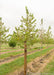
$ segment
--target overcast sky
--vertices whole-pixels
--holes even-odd
[[[40,21],[42,17],[44,20],[44,28],[46,28],[47,29],[49,25],[50,25],[52,29],[52,33],[54,34],[54,0],[0,0],[0,17],[2,17],[4,24],[5,22],[6,27],[10,27],[11,29],[10,30],[11,34],[13,29],[14,31],[14,27],[19,25],[20,24],[20,20],[21,16],[25,16],[25,6],[27,6],[30,12],[34,14],[34,15],[37,20],[37,28],[40,24]]]

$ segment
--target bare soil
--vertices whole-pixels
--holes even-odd
[[[54,50],[53,48],[50,52],[43,56],[35,58],[32,62],[28,63],[27,67],[28,65],[27,70],[27,75],[38,75],[38,73],[42,72],[46,65],[53,59],[54,55]],[[21,71],[18,70],[16,70],[12,73],[8,75],[24,75],[23,66],[20,70]]]
[[[20,54],[13,56],[3,59],[0,59],[0,65],[7,63],[9,63],[15,60],[16,59],[17,59],[22,56],[24,56],[24,53]],[[31,51],[27,53],[28,55],[34,53],[38,51],[41,51],[39,50],[33,50],[35,51]],[[43,50],[42,48],[41,50]]]
[[[35,59],[33,60],[35,61],[33,61],[27,65],[30,65],[28,67],[28,71],[34,73],[40,73],[44,68],[53,58],[54,54],[54,50],[51,51],[42,57]]]
[[[0,53],[3,54],[10,53],[13,52],[17,52],[22,50],[10,50],[12,51],[2,52]]]

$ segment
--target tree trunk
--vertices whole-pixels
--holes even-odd
[[[24,75],[28,74],[27,73],[27,49],[26,40],[24,43]]]
[[[43,46],[42,41],[41,43],[41,49]]]
[[[1,55],[1,42],[0,44],[0,57]]]
[[[47,49],[48,47],[48,42],[47,44]]]

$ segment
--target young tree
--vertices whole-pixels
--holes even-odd
[[[8,40],[9,46],[13,48],[16,46],[17,42],[17,40],[15,32],[13,30],[13,34],[12,35],[8,35],[10,36]]]
[[[10,29],[6,29],[6,26],[5,28],[3,21],[2,23],[2,18],[0,16],[0,52],[1,50],[1,46],[3,42],[5,42],[7,37],[6,34],[9,30]]]
[[[44,31],[43,24],[43,19],[41,19],[41,22],[39,32],[39,37],[41,45],[41,49],[43,47],[44,39],[45,29]]]
[[[49,43],[50,43],[50,39],[52,38],[51,30],[51,26],[49,26],[47,32],[46,31],[46,36],[45,40],[46,38],[47,48]]]
[[[27,8],[26,6],[26,17],[25,19],[22,15],[21,23],[22,23],[17,29],[15,26],[15,31],[16,29],[15,33],[17,34],[17,39],[19,43],[20,44],[24,45],[24,75],[26,75],[27,71],[27,47],[28,45],[36,43],[35,41],[36,35],[37,37],[36,32],[37,34],[36,23],[35,24],[36,20],[33,15],[34,14],[29,13],[28,9]]]
[[[14,39],[10,39],[9,44],[10,47],[14,48],[16,45],[16,41]]]

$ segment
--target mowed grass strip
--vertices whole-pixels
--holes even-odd
[[[15,52],[7,53],[0,55],[0,59],[4,59],[10,57],[23,53],[23,49],[22,51]]]
[[[54,75],[54,56],[52,60],[53,61],[50,61],[48,65],[44,68],[43,73],[48,73],[52,75]]]
[[[25,48],[9,48],[11,49],[6,49],[2,50],[1,48],[1,52],[9,52],[10,51],[21,50]],[[35,47],[30,50],[36,49],[40,49],[42,47]],[[44,48],[44,47],[43,46],[43,48]]]
[[[9,49],[1,50],[1,52],[5,52],[17,50],[21,50],[17,48],[10,49],[12,48]]]
[[[10,57],[21,54],[25,51],[22,50],[17,52],[13,52],[2,54],[0,55],[0,59],[4,59]],[[34,48],[30,50],[26,50],[29,52],[30,52],[41,48],[39,47],[35,48]]]
[[[10,63],[7,63],[0,66],[0,75],[9,75],[7,74],[15,70],[16,69],[18,69],[24,65],[24,57],[21,57],[15,60]],[[27,62],[29,62],[33,60],[35,58],[45,54],[50,51],[50,50],[54,48],[54,47],[50,47],[50,48],[42,50],[43,51],[39,51],[27,56]]]
[[[17,46],[13,48],[9,47],[9,45],[7,44],[3,44],[1,50],[1,52],[6,52],[11,51],[24,49],[23,47],[20,48]],[[38,43],[33,45],[36,45],[34,46],[33,47],[33,48],[36,47],[36,48],[40,48],[41,46],[42,45]],[[46,47],[46,44],[44,44],[43,47]],[[31,45],[31,47],[32,47],[32,46]],[[6,47],[7,47],[7,48],[6,49]]]

